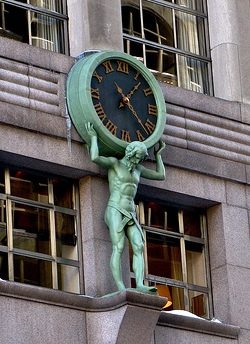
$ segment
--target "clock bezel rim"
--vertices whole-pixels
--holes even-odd
[[[152,89],[156,104],[158,113],[156,127],[153,133],[147,138],[143,142],[148,149],[154,146],[159,141],[165,127],[166,115],[166,107],[164,98],[160,87],[154,76],[142,62],[123,52],[106,50],[108,51],[93,52],[94,53],[76,62],[70,71],[67,83],[67,102],[71,118],[80,136],[90,145],[90,138],[86,131],[85,125],[88,121],[92,123],[100,141],[106,146],[105,150],[122,154],[129,143],[118,138],[111,133],[105,126],[98,116],[94,107],[91,94],[91,82],[94,72],[99,65],[108,60],[114,60],[116,59],[127,63],[142,75]],[[77,93],[74,87],[70,87],[73,79],[73,81],[75,76],[77,80]]]

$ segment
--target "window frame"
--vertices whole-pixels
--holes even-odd
[[[53,189],[53,185],[52,183],[55,178],[60,181],[64,181],[67,180],[56,176],[51,177],[37,174],[32,171],[20,168],[21,171],[31,174],[39,179],[39,177],[46,178],[48,183],[48,203],[33,200],[12,195],[11,194],[11,177],[9,168],[3,168],[4,172],[5,193],[0,193],[0,201],[5,201],[5,217],[7,241],[6,246],[0,244],[0,252],[8,254],[8,280],[14,282],[15,282],[14,269],[14,256],[29,258],[35,259],[51,263],[52,269],[52,289],[61,290],[59,287],[58,270],[58,264],[74,267],[78,268],[78,278],[79,282],[76,287],[79,291],[68,291],[77,294],[83,294],[84,289],[83,284],[83,270],[82,259],[80,221],[80,215],[79,192],[77,183],[71,180],[66,181],[70,182],[72,187],[72,195],[74,207],[70,208],[54,205]],[[13,208],[12,203],[17,203],[21,205],[25,205],[31,207],[36,207],[40,209],[44,209],[48,211],[48,230],[50,234],[50,238],[48,241],[51,246],[50,250],[51,250],[50,254],[18,248],[13,245],[14,238],[13,217]],[[56,252],[56,225],[55,216],[56,212],[74,216],[74,222],[75,234],[77,238],[77,259],[71,259],[58,256]],[[29,283],[22,282],[25,284],[31,284]],[[63,290],[61,291],[68,292],[67,290]]]
[[[191,305],[189,302],[189,291],[207,294],[207,298],[206,302],[207,306],[207,314],[203,317],[211,319],[213,315],[212,290],[211,283],[209,255],[208,238],[206,212],[202,209],[195,209],[187,207],[182,207],[172,204],[162,202],[158,203],[157,201],[144,199],[136,202],[137,216],[145,237],[144,254],[145,285],[151,285],[162,284],[171,287],[175,287],[183,289],[184,295],[184,310],[191,312]],[[183,281],[166,277],[149,274],[148,268],[147,247],[147,232],[163,236],[167,238],[174,238],[180,240],[182,275]],[[178,211],[178,220],[179,232],[173,232],[165,229],[161,229],[148,225],[145,218],[144,203],[148,201],[163,205]],[[188,283],[186,252],[185,245],[186,241],[197,243],[203,246],[204,252],[204,265],[206,282],[206,286]],[[201,238],[196,237],[184,234],[183,210],[194,211],[200,213],[200,218]],[[131,278],[134,278],[134,274],[131,270]]]
[[[176,58],[176,71],[177,85],[180,85],[180,69],[178,60],[178,56],[189,58],[202,63],[206,63],[207,67],[207,74],[208,90],[207,94],[213,95],[213,83],[212,79],[211,56],[209,46],[209,35],[207,9],[207,5],[205,0],[203,0],[203,7],[204,11],[202,12],[186,7],[175,4],[174,3],[161,0],[138,0],[139,8],[136,6],[137,2],[127,0],[122,3],[121,9],[124,6],[133,7],[140,11],[140,22],[142,33],[142,37],[138,37],[125,33],[123,27],[123,37],[124,41],[130,41],[142,44],[143,48],[143,62],[145,65],[145,47],[147,46],[156,48],[160,50],[174,54]],[[143,2],[158,5],[172,10],[173,27],[174,47],[150,41],[144,38],[143,35],[145,28],[143,21],[143,10],[151,11],[150,9],[143,6]],[[177,41],[177,33],[175,15],[175,11],[177,11],[198,17],[203,19],[205,40],[204,44],[205,48],[205,55],[200,55],[177,48],[176,49]],[[162,72],[157,73],[153,72],[156,76]]]
[[[66,0],[61,0],[62,2],[62,12],[64,13],[61,13],[37,6],[27,3],[27,4],[19,2],[20,1],[14,0],[0,0],[0,6],[5,5],[3,4],[11,5],[15,7],[34,12],[35,13],[48,16],[61,21],[63,22],[63,32],[64,42],[62,42],[63,46],[64,46],[64,50],[63,54],[69,55],[69,41],[68,24],[67,5]],[[31,38],[31,34],[29,31],[29,45],[32,45]],[[28,22],[28,18],[27,21],[27,25],[31,25]]]

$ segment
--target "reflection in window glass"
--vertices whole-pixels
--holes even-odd
[[[5,201],[1,200],[0,201],[0,245],[6,246],[7,245],[7,241],[6,222],[6,206]]]
[[[194,291],[189,290],[189,300],[191,308],[192,313],[193,313],[200,317],[207,317],[208,313],[208,298],[207,294],[202,293]]]
[[[200,217],[200,213],[196,212],[192,212],[187,210],[184,210],[183,213],[184,232],[185,235],[187,235],[201,238],[202,237],[201,228]]]
[[[205,264],[204,249],[203,245],[192,242],[190,242],[186,241],[186,251],[187,273],[187,277],[188,283],[203,286],[207,286],[206,277]]]
[[[40,176],[22,171],[5,169],[6,187],[8,193],[0,195],[0,230],[0,277],[13,281],[57,289],[59,283],[61,290],[80,293],[80,266],[77,237],[78,212],[75,208],[77,187],[74,183]]]
[[[50,288],[52,288],[52,263],[48,261],[45,261],[28,257],[14,255],[14,269],[15,273],[14,277],[14,281],[23,283],[28,284],[40,286]]]
[[[55,179],[54,178],[52,182],[53,184],[54,200],[54,204],[57,206],[69,208],[73,208],[73,195],[72,184],[65,182],[60,181]]]
[[[8,280],[8,257],[7,253],[3,252],[0,252],[0,278],[4,280]]]
[[[66,45],[65,33],[67,26],[67,18],[63,12],[63,1],[59,0],[47,0],[43,1],[33,0],[27,3],[27,1],[22,1],[22,7],[19,7],[18,3],[14,4],[10,4],[4,1],[6,0],[1,0],[0,5],[0,36],[3,36],[36,46],[42,48],[61,53],[66,53]],[[30,9],[29,4],[33,6],[32,10]]]
[[[44,8],[55,11],[59,13],[62,13],[62,0],[42,0],[44,1],[38,0],[29,0],[32,5]]]
[[[203,12],[204,10],[203,5],[203,1],[199,0],[175,0],[174,2],[178,5],[185,7],[192,8],[190,9],[196,10],[200,12]]]
[[[208,32],[205,31],[207,16],[200,1],[186,0],[180,0],[174,1],[170,4],[171,1],[159,2],[155,3],[152,1],[139,1],[133,0],[129,6],[126,1],[122,1],[122,14],[124,38],[124,51],[129,54],[141,60],[154,74],[158,80],[169,84],[174,85],[198,92],[208,94],[212,94],[210,78],[210,59],[209,50],[207,46],[208,38]]]
[[[208,270],[209,259],[207,249],[205,230],[206,221],[204,212],[200,209],[182,209],[182,207],[167,205],[161,203],[137,200],[137,214],[146,238],[146,246],[144,250],[145,260],[145,283],[157,287],[159,294],[172,300],[170,304],[166,305],[166,310],[177,309],[181,309],[193,312],[198,315],[207,318],[211,315],[209,307],[211,303],[211,289]],[[201,298],[205,299],[203,310],[201,306]],[[132,262],[132,255],[130,251],[130,259]],[[133,283],[134,274],[131,273]]]
[[[51,254],[50,249],[50,236],[49,227],[48,210],[38,208],[16,203],[13,203],[12,209],[13,211],[13,218],[12,216],[14,230],[13,235],[13,243],[14,247],[25,250],[47,254]]]
[[[148,273],[154,275],[162,276],[168,278],[182,280],[182,267],[181,263],[180,240],[173,238],[168,238],[162,235],[158,235],[153,233],[147,232],[147,249],[148,269]]]
[[[5,184],[4,173],[4,169],[0,168],[0,193],[5,193]]]
[[[11,195],[15,196],[36,201],[46,203],[48,203],[48,183],[46,178],[39,177],[31,175],[27,173],[20,171],[10,171],[11,179]]]
[[[55,214],[56,229],[57,249],[57,256],[60,257],[76,260],[78,259],[77,240],[75,232],[75,220],[74,216],[57,212]]]
[[[64,40],[63,23],[62,21],[42,14],[31,12],[31,44],[38,47],[49,50],[54,51],[63,51],[64,47],[63,44]]]
[[[153,202],[145,202],[144,204],[144,208],[146,220],[146,224],[153,227],[170,231],[179,232],[178,213],[178,209],[176,208],[170,208],[161,204]]]
[[[64,291],[76,293],[80,293],[79,286],[79,269],[78,267],[61,264],[58,264],[58,289]]]

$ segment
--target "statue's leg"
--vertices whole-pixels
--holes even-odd
[[[127,235],[130,241],[132,247],[133,253],[133,265],[132,265],[135,276],[136,282],[136,288],[141,291],[146,293],[149,292],[155,292],[158,290],[154,287],[145,286],[143,282],[144,280],[144,256],[143,252],[144,246],[144,242],[141,233],[135,224],[131,226],[128,226],[127,231]]]
[[[114,208],[108,207],[106,211],[105,217],[105,221],[109,228],[111,241],[112,241],[112,253],[110,261],[110,267],[112,274],[117,286],[119,291],[126,289],[122,279],[121,266],[121,259],[125,246],[125,239],[126,239],[125,235],[124,230],[118,233],[117,229],[122,220],[122,216],[120,212]]]

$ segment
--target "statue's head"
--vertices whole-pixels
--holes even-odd
[[[125,152],[125,156],[128,162],[129,161],[131,164],[131,166],[134,166],[147,159],[148,155],[147,149],[144,143],[143,142],[135,141],[127,145]]]

